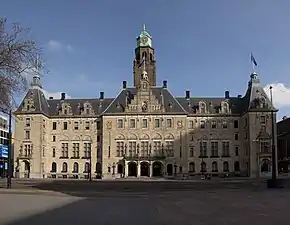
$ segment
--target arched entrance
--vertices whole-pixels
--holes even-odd
[[[153,163],[153,171],[152,175],[156,177],[160,177],[163,176],[163,164],[161,162],[157,161]]]
[[[261,168],[261,172],[264,173],[270,172],[270,161],[268,159],[264,159],[262,162]]]
[[[137,177],[137,164],[134,162],[129,162],[128,165],[128,176],[133,176]]]
[[[24,178],[29,178],[30,176],[30,162],[25,160],[24,163]]]
[[[167,173],[169,176],[173,175],[173,165],[172,164],[168,164],[167,167]]]
[[[141,172],[140,170],[140,172],[141,176],[145,176],[149,177],[150,175],[150,167],[148,162],[141,162],[140,167]]]

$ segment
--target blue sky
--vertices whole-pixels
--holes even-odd
[[[235,1],[231,0],[207,1],[183,0],[178,1],[158,0],[137,1],[133,0],[88,0],[84,1],[76,0],[55,0],[45,1],[27,0],[23,1],[15,0],[0,0],[1,6],[0,15],[7,17],[10,22],[19,22],[23,25],[32,29],[31,35],[44,49],[44,54],[47,68],[51,72],[42,79],[44,89],[52,94],[64,92],[75,98],[98,97],[100,91],[104,91],[106,96],[114,96],[119,92],[123,80],[127,80],[132,86],[132,61],[134,57],[135,40],[144,22],[153,37],[153,45],[156,51],[157,65],[157,81],[161,86],[162,80],[168,80],[168,87],[175,96],[184,96],[186,88],[190,90],[192,96],[223,96],[225,90],[230,90],[231,95],[245,94],[252,67],[250,61],[250,52],[253,52],[259,65],[257,69],[263,86],[274,85],[274,98],[276,105],[280,110],[279,116],[290,114],[290,89],[287,88],[290,83],[290,31],[289,27],[290,19],[290,0],[251,0]]]

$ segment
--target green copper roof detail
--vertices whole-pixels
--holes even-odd
[[[143,28],[141,32],[137,38],[137,47],[145,47],[147,46],[152,47],[152,37],[148,32],[146,29],[146,27],[144,23]]]

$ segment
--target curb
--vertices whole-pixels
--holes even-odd
[[[48,193],[46,194],[51,193],[55,193],[55,192],[47,190],[30,189],[29,189],[0,189],[0,193]]]

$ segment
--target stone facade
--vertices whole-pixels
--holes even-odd
[[[276,120],[276,112],[260,84],[257,73],[252,73],[245,96],[231,97],[227,90],[223,97],[209,98],[190,97],[190,91],[186,91],[184,97],[174,97],[169,90],[165,80],[161,86],[156,86],[156,61],[152,44],[152,37],[144,28],[137,38],[136,54],[133,62],[134,86],[129,88],[125,80],[119,94],[114,98],[105,98],[104,92],[100,92],[100,98],[84,99],[66,99],[64,92],[59,99],[45,99],[39,77],[34,77],[31,87],[15,114],[17,118],[15,126],[15,175],[19,177],[48,178],[99,178],[110,179],[129,176],[138,177],[167,177],[184,176],[189,177],[197,175],[209,174],[213,176],[234,175],[242,175],[254,177],[269,176],[271,169],[271,111],[274,110],[274,115]]]

